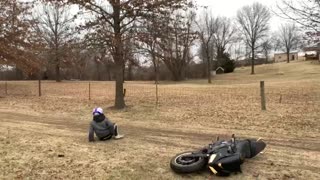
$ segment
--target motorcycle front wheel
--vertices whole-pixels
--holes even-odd
[[[199,171],[203,169],[205,165],[207,160],[205,158],[201,157],[189,157],[187,156],[192,154],[192,152],[185,152],[178,154],[170,160],[170,166],[173,171],[177,173],[191,173]]]

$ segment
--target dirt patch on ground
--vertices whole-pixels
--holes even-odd
[[[130,124],[123,120],[118,122],[121,129],[127,136],[124,140],[116,141],[87,143],[86,132],[88,127],[86,122],[71,123],[78,119],[69,119],[69,121],[53,118],[43,117],[45,121],[39,116],[10,112],[1,112],[1,153],[1,169],[3,174],[2,178],[22,178],[26,177],[41,178],[55,177],[59,179],[87,177],[104,178],[121,178],[138,179],[146,176],[152,179],[173,179],[185,177],[173,174],[168,167],[168,163],[172,155],[179,152],[202,147],[216,136],[228,137],[227,134],[206,133],[191,131],[182,128],[173,130],[159,127],[144,127],[137,124]],[[319,141],[313,138],[295,139],[273,139],[267,138],[268,148],[264,154],[243,164],[244,173],[233,176],[239,179],[253,179],[257,177],[271,179],[302,178],[307,177],[317,179],[320,159],[319,154]],[[210,173],[204,173],[186,176],[201,179],[205,177],[210,177]]]

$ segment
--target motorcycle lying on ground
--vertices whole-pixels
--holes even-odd
[[[207,167],[210,169],[213,174],[220,176],[228,176],[232,173],[237,172],[242,172],[240,166],[246,158],[253,158],[264,150],[267,144],[260,139],[251,139],[237,140],[233,134],[230,141],[223,140],[219,140],[219,136],[216,141],[203,148],[197,151],[193,151],[185,152],[178,154],[170,160],[170,165],[171,169],[177,173],[191,173],[195,172],[200,171]]]

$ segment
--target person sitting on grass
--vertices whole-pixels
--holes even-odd
[[[99,139],[99,140],[103,141],[111,139],[113,137],[116,139],[120,139],[124,137],[123,135],[119,135],[118,131],[118,127],[117,124],[113,123],[104,115],[103,110],[102,108],[98,107],[99,108],[94,108],[92,113],[93,115],[93,119],[90,124],[89,131],[89,142],[93,142],[94,140],[94,132]]]

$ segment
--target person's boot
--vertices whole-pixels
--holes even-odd
[[[120,135],[118,132],[118,128],[116,124],[115,127],[115,134],[114,139],[118,140],[116,139],[121,139],[125,136],[124,135]]]
[[[119,135],[119,134],[115,136],[114,135],[114,139],[117,139],[115,140],[120,139],[121,139],[125,136],[123,135]]]

